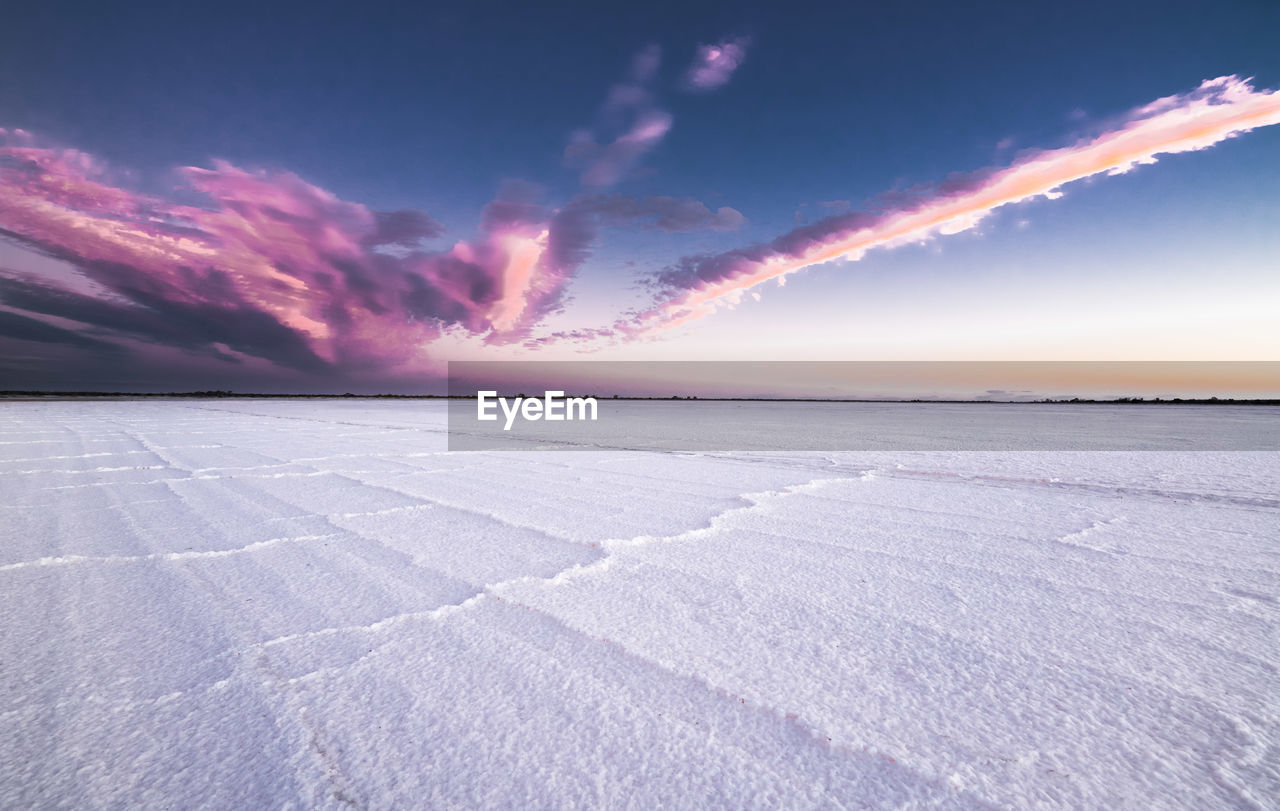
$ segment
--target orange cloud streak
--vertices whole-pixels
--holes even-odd
[[[1140,164],[1155,163],[1157,155],[1202,150],[1234,135],[1280,122],[1280,92],[1258,92],[1246,80],[1230,76],[1205,81],[1195,92],[1160,99],[1134,112],[1128,123],[1093,139],[1070,147],[1040,152],[993,174],[966,191],[935,199],[908,210],[891,212],[856,230],[838,233],[795,254],[774,250],[759,260],[741,265],[721,278],[702,280],[676,293],[658,307],[643,314],[624,331],[634,336],[666,330],[712,313],[719,304],[736,302],[743,292],[770,279],[780,279],[798,270],[837,259],[859,260],[869,249],[918,242],[937,234],[947,235],[970,229],[996,208],[1042,196],[1056,200],[1062,185],[1100,174],[1121,174]]]

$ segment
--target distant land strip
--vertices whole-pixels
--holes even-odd
[[[752,397],[652,396],[601,396],[585,393],[572,396],[593,397],[602,400],[637,401],[863,403],[962,404],[1052,405],[1057,404],[1144,405],[1241,405],[1280,406],[1280,399],[1256,398],[1161,398],[1123,397],[1108,399],[1078,398],[1046,398],[1030,400],[916,398],[876,398]],[[392,399],[405,400],[474,399],[474,395],[423,394],[285,393],[237,392],[225,390],[178,392],[36,391],[9,390],[0,392],[0,400],[117,399],[293,399],[304,400],[327,399]]]

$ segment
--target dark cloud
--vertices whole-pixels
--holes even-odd
[[[118,299],[98,298],[53,287],[36,281],[0,277],[0,303],[29,312],[67,319],[151,343],[225,358],[218,343],[243,354],[269,358],[280,365],[312,373],[332,372],[332,366],[317,356],[297,332],[284,326],[277,319],[239,300],[225,273],[212,270],[201,272],[187,270],[184,299],[175,298],[176,290],[165,290],[155,285],[114,285],[119,280],[132,278],[131,269],[106,263],[91,263],[84,267],[85,273],[122,296]]]
[[[87,335],[60,327],[22,314],[0,310],[0,336],[12,339],[62,345],[116,354],[124,353],[123,348],[115,344],[97,339]]]
[[[424,212],[413,210],[400,210],[388,212],[375,212],[375,230],[365,239],[365,244],[372,247],[378,246],[416,247],[422,240],[436,238],[444,233],[444,227]]]

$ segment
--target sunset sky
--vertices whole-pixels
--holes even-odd
[[[22,4],[0,25],[0,389],[438,392],[447,360],[1280,360],[1280,4],[1262,1],[1110,3],[616,4],[410,3]]]

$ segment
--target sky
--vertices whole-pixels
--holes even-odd
[[[0,27],[0,390],[438,392],[449,360],[1278,361],[1276,302],[1280,300],[1280,3],[1112,2],[760,4],[428,3],[23,4]]]

